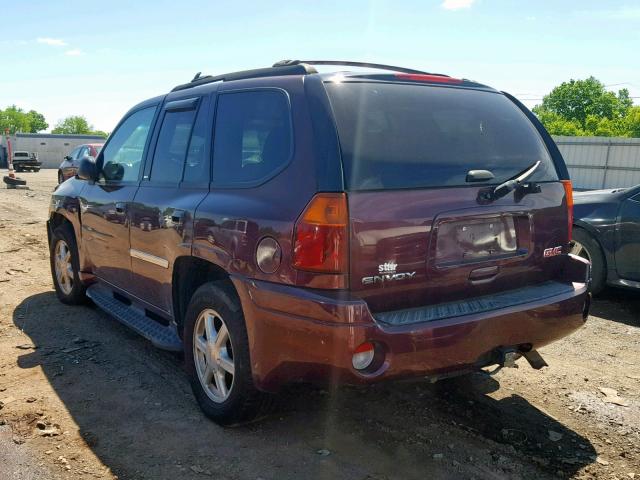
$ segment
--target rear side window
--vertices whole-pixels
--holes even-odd
[[[276,90],[262,90],[227,93],[219,95],[214,139],[213,174],[213,185],[219,187],[232,187],[251,186],[265,181],[277,173],[288,164],[292,153],[292,138],[290,114],[288,98],[283,92]]]
[[[153,182],[164,183],[176,183],[180,182],[182,174],[196,112],[195,108],[181,111],[166,111],[158,138],[154,154],[150,179]]]
[[[518,107],[503,95],[485,91],[417,85],[373,83],[327,83],[326,87],[335,117],[342,154],[346,186],[351,190],[397,189],[468,185],[466,175],[469,170],[490,170],[495,176],[494,180],[473,185],[481,185],[501,183],[521,172],[539,160],[542,162],[530,180],[539,181],[558,180],[557,172],[543,142],[534,127]]]

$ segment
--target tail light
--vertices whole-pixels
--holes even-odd
[[[570,242],[572,238],[573,213],[574,204],[572,184],[570,180],[561,180],[564,187],[567,207],[568,213],[568,242]]]
[[[322,193],[314,196],[301,215],[296,223],[294,235],[293,264],[296,269],[326,273],[346,273],[348,268],[348,238],[347,234],[348,216],[346,196],[344,193]]]
[[[464,83],[462,79],[455,78],[443,75],[425,74],[398,73],[394,76],[401,80],[405,80],[422,82],[437,83],[459,84]]]

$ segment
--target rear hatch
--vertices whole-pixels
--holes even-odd
[[[456,302],[499,294],[512,290],[522,292],[524,287],[544,284],[558,277],[561,266],[558,247],[564,247],[568,240],[568,215],[564,189],[552,159],[538,132],[520,109],[501,93],[486,89],[397,82],[344,81],[325,83],[334,114],[341,147],[350,218],[350,287],[353,293],[366,300],[374,313],[438,304],[450,305]],[[537,162],[541,162],[528,180],[532,191],[517,189],[498,199],[486,200],[483,195],[494,190],[496,186],[528,169]],[[494,177],[478,181],[484,174],[467,176],[471,170],[488,170]]]

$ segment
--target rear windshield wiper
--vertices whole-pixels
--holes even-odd
[[[487,191],[482,194],[482,199],[484,200],[493,201],[503,197],[522,185],[524,181],[532,175],[540,165],[542,161],[537,161],[515,176],[497,186],[492,190]],[[532,191],[540,191],[534,188]]]

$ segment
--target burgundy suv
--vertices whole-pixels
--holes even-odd
[[[446,377],[493,365],[509,365],[522,356],[536,369],[546,364],[535,350],[578,329],[589,314],[589,262],[568,253],[572,219],[572,192],[567,170],[558,149],[536,118],[512,96],[471,81],[395,67],[353,62],[282,61],[269,68],[196,78],[166,94],[137,104],[120,122],[95,160],[82,160],[77,175],[54,191],[48,225],[53,280],[59,300],[73,305],[87,298],[162,348],[183,351],[195,396],[206,414],[223,425],[251,419],[281,385],[294,381],[364,383],[411,376]],[[376,72],[318,74],[313,63],[374,67]]]

